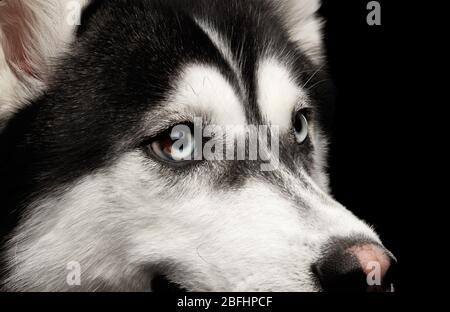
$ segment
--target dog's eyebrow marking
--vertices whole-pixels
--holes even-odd
[[[199,64],[190,64],[182,72],[180,77],[175,84],[175,89],[169,99],[169,109],[178,112],[183,111],[190,114],[191,112],[207,114],[215,125],[223,126],[240,125],[245,125],[246,121],[245,112],[240,100],[232,86],[224,76],[220,73],[219,69],[212,66]]]
[[[307,100],[306,94],[296,82],[293,76],[286,67],[276,60],[272,58],[268,58],[261,61],[258,66],[257,73],[257,88],[258,104],[262,115],[266,122],[272,125],[280,126],[280,130],[286,130],[291,127],[291,123],[293,112],[301,107]]]
[[[228,65],[231,69],[238,82],[239,90],[242,95],[247,95],[246,89],[243,76],[240,67],[239,62],[234,56],[232,52],[229,47],[229,44],[225,38],[213,27],[211,23],[195,18],[193,19],[199,28],[208,36],[212,43],[219,52],[224,60]]]

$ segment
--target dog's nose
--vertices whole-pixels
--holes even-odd
[[[394,291],[394,277],[396,261],[392,254],[379,244],[367,241],[360,241],[340,239],[334,239],[327,247],[323,256],[318,262],[314,264],[312,269],[320,283],[321,288],[325,291],[343,292],[347,291],[356,292],[360,291],[365,292],[389,292]]]

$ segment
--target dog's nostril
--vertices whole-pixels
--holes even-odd
[[[395,270],[396,262],[384,248],[375,243],[365,242],[359,242],[344,240],[333,240],[332,244],[329,245],[321,260],[314,264],[312,269],[318,280],[322,289],[326,291],[342,292],[349,291],[357,292],[378,291],[393,291],[393,284],[395,277]]]
[[[171,293],[184,292],[187,291],[178,285],[178,284],[171,281],[164,275],[159,274],[154,276],[151,282],[151,288],[152,292]]]

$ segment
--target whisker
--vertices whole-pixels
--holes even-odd
[[[316,70],[306,82],[302,87],[302,88],[306,88],[307,84],[323,69],[324,65],[323,65],[318,69]]]
[[[324,82],[327,82],[328,80],[329,79],[324,79],[322,80],[318,82],[317,82],[307,89],[309,91],[310,91],[315,87],[320,84]]]

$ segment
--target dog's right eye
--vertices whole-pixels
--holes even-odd
[[[179,163],[193,160],[193,157],[195,149],[195,142],[192,128],[186,125],[177,125],[152,139],[146,144],[146,149],[156,158],[162,161],[174,163]]]

